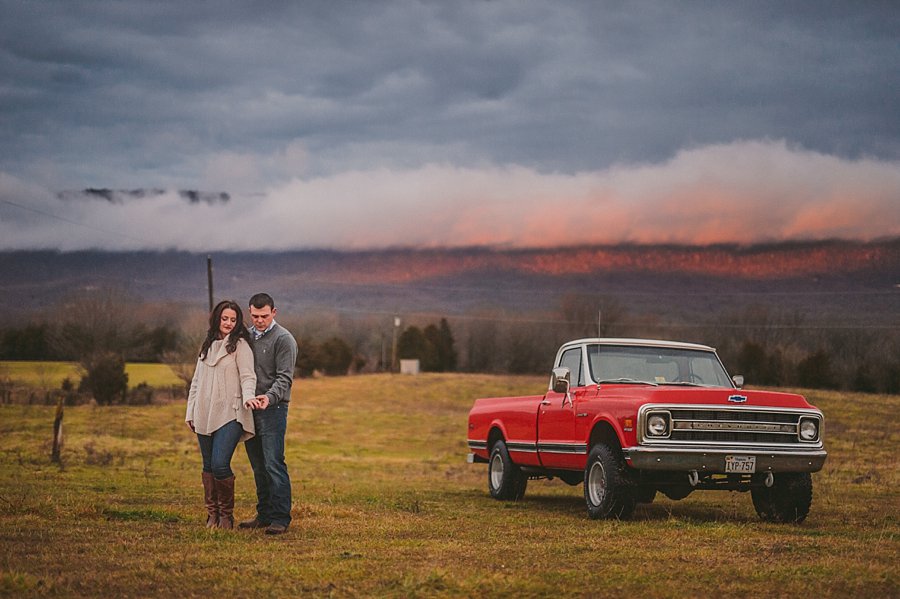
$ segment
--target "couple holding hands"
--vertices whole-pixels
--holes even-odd
[[[249,299],[250,329],[244,326],[242,309],[234,301],[226,300],[217,304],[210,315],[209,328],[201,348],[189,392],[185,421],[197,436],[203,464],[202,480],[207,511],[207,528],[233,529],[234,493],[235,477],[230,465],[237,444],[243,440],[254,475],[257,497],[257,512],[254,519],[239,523],[238,528],[254,529],[263,528],[268,535],[284,533],[291,521],[291,485],[284,457],[284,441],[293,375],[297,354],[297,343],[289,331],[275,322],[276,307],[270,294],[259,293]]]

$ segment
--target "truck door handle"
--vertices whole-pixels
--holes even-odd
[[[543,400],[540,405],[549,405],[552,403],[548,400]]]

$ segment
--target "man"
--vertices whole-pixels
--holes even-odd
[[[266,534],[280,534],[286,532],[291,520],[291,484],[284,456],[284,443],[290,394],[298,349],[296,341],[289,331],[275,322],[276,309],[272,296],[259,292],[249,299],[249,311],[252,324],[250,331],[253,342],[255,369],[257,378],[256,399],[260,409],[253,411],[256,434],[244,444],[254,475],[258,502],[256,518],[239,524],[239,528],[248,529],[265,528]]]

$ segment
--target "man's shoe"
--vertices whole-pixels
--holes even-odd
[[[274,535],[281,534],[285,533],[287,529],[287,526],[282,524],[272,523],[266,528],[265,533],[270,535]]]
[[[238,525],[238,529],[254,529],[265,528],[271,525],[261,521],[257,518],[253,518],[255,519],[240,522]]]

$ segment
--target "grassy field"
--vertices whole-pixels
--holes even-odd
[[[0,595],[21,596],[279,596],[550,596],[645,597],[726,596],[897,597],[900,593],[896,560],[900,554],[900,479],[896,467],[900,397],[811,391],[810,399],[826,411],[826,442],[830,455],[823,472],[814,475],[814,501],[809,519],[801,525],[770,525],[757,520],[748,494],[700,491],[677,503],[664,498],[638,508],[631,521],[589,521],[580,489],[557,481],[531,481],[524,501],[498,503],[487,495],[485,465],[466,465],[465,416],[475,396],[541,392],[545,378],[468,375],[370,376],[298,381],[289,419],[287,458],[294,485],[294,521],[287,535],[272,538],[258,533],[204,530],[199,458],[194,439],[183,423],[183,404],[130,407],[66,407],[62,468],[49,462],[53,408],[41,406],[0,406]],[[235,456],[238,518],[253,516],[253,481],[242,447]]]
[[[46,389],[59,389],[64,379],[68,378],[76,387],[82,375],[76,362],[11,361],[0,361],[0,379],[8,379],[16,383],[35,388]],[[129,387],[133,387],[143,382],[154,387],[163,387],[182,386],[183,384],[175,375],[168,365],[155,363],[127,363],[126,370],[129,380]]]

